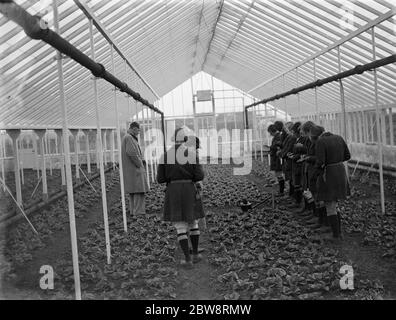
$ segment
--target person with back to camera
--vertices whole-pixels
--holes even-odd
[[[317,182],[317,201],[324,201],[327,215],[332,232],[332,236],[323,237],[327,240],[338,242],[341,240],[341,218],[336,209],[337,200],[345,200],[350,193],[350,187],[344,162],[349,160],[351,156],[349,149],[345,141],[341,136],[328,132],[324,132],[319,137],[316,143],[316,147],[315,151],[316,155],[316,167],[320,173]]]
[[[197,193],[196,183],[204,179],[204,173],[202,165],[199,162],[195,147],[190,147],[186,146],[185,141],[186,135],[183,129],[179,127],[174,134],[175,143],[161,158],[157,173],[157,181],[160,183],[166,183],[166,189],[163,216],[164,221],[168,221],[172,222],[177,232],[177,236],[180,247],[183,252],[184,256],[180,263],[187,268],[191,268],[193,264],[199,262],[202,257],[198,252],[199,240],[200,233],[197,219],[204,218],[204,213],[201,201],[196,201]],[[189,244],[189,238],[192,245],[192,255],[190,255]]]

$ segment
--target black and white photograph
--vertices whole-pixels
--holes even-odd
[[[0,0],[0,300],[125,300],[136,305],[132,313],[148,319],[155,316],[163,319],[218,316],[222,318],[257,319],[258,310],[271,300],[297,301],[396,300],[396,1],[387,0]]]

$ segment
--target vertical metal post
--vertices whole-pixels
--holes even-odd
[[[391,108],[389,108],[389,124],[390,140],[390,145],[393,146],[394,146],[394,134],[393,117],[393,109]]]
[[[387,110],[383,109],[381,111],[381,120],[382,138],[382,143],[383,145],[387,145],[387,141],[386,126],[386,111]]]
[[[124,232],[127,232],[127,217],[126,212],[125,191],[123,171],[123,166],[121,148],[121,134],[119,118],[119,114],[117,96],[117,91],[115,86],[114,88],[114,104],[116,120],[117,139],[119,171],[120,181],[121,198],[122,210],[123,220]],[[115,76],[114,48],[114,45],[111,45],[111,55],[112,71]]]
[[[363,128],[363,132],[362,141],[363,143],[367,143],[368,141],[368,124],[366,115],[365,111],[361,111],[362,122]]]
[[[17,141],[17,152],[19,156],[18,158],[19,160],[20,168],[20,172],[22,185],[24,185],[24,174],[23,161],[20,156],[20,150],[22,149],[22,145],[21,136]],[[22,138],[23,140],[23,137]]]
[[[300,93],[297,93],[298,105],[298,111],[299,115],[298,117],[299,121],[303,120],[301,118],[301,108]],[[296,79],[297,87],[299,87],[299,79],[298,68],[296,68]]]
[[[141,141],[139,142],[143,144],[143,151],[142,151],[144,155],[143,156],[146,161],[146,171],[147,181],[150,189],[151,185],[150,184],[149,165],[149,159],[146,159],[146,135],[147,131],[143,131],[146,129],[145,112],[145,107],[142,103],[142,118],[143,124],[142,122],[143,134],[143,138],[139,140]],[[142,135],[141,136],[142,138]]]
[[[106,193],[106,186],[104,170],[103,156],[102,145],[101,130],[100,117],[98,97],[97,78],[93,79],[94,98],[94,102],[96,114],[96,121],[98,137],[98,150],[99,156],[100,176],[101,180],[102,202],[104,222],[105,236],[107,258],[107,263],[110,264],[111,262],[111,252],[109,232],[108,213]],[[93,23],[92,19],[89,19],[90,42],[91,44],[91,55],[93,60],[95,60],[95,48],[93,34]]]
[[[376,116],[376,121],[378,148],[379,165],[380,179],[381,206],[381,210],[382,214],[385,214],[385,197],[384,190],[383,167],[383,147],[381,139],[381,127],[380,114],[379,103],[378,88],[377,69],[374,69],[374,92],[375,96]],[[376,59],[376,50],[375,31],[375,27],[372,27],[371,31],[372,35],[372,47],[373,61],[377,60]]]
[[[57,64],[59,80],[59,87],[60,101],[62,121],[63,141],[65,165],[65,168],[67,187],[68,205],[71,240],[72,254],[73,268],[76,300],[81,300],[80,275],[79,271],[78,252],[76,228],[74,207],[73,184],[72,178],[70,154],[68,134],[67,108],[65,103],[63,71],[62,60],[60,52],[57,52]],[[55,30],[58,34],[60,32],[59,27],[57,1],[53,0],[54,20]]]
[[[48,136],[49,131],[45,136],[47,155],[47,159],[48,157],[49,163],[50,174],[52,177],[52,156],[51,149],[50,140]]]
[[[358,133],[358,123],[357,114],[356,112],[352,112],[351,114],[353,118],[354,137],[354,142],[357,143],[359,142]]]
[[[77,180],[81,179],[80,178],[79,159],[79,149],[78,136],[79,130],[77,129],[74,129],[70,130],[74,138],[74,142],[75,160],[75,175]]]
[[[20,134],[20,130],[18,129],[13,129],[11,130],[6,130],[7,134],[9,135],[12,140],[14,153],[14,168],[15,182],[17,199],[17,203],[22,207],[23,203],[22,196],[21,188],[21,184],[19,164],[19,156],[17,150],[17,138],[18,138]]]
[[[63,150],[64,150],[63,142],[62,131],[61,129],[56,129],[55,132],[59,141],[57,145],[58,145],[57,153],[58,152],[60,156],[61,177],[62,185],[62,186],[66,186],[65,166],[65,161],[64,154]]]
[[[91,165],[90,148],[90,143],[89,138],[90,134],[90,130],[86,129],[82,131],[85,135],[86,152],[87,166],[87,172],[90,173],[91,173]]]
[[[286,118],[286,122],[288,122],[288,112],[287,99],[285,96],[284,101],[284,105]],[[286,92],[285,85],[285,74],[283,74],[282,77],[282,82],[283,92]]]
[[[115,168],[115,158],[114,137],[114,130],[111,129],[109,133],[110,133],[110,144],[111,160],[110,158],[112,165],[114,171]]]
[[[102,129],[102,133],[103,137],[102,139],[103,143],[103,151],[104,165],[107,166],[107,156],[108,152],[106,151],[108,151],[107,144],[107,129]]]
[[[256,111],[256,107],[255,105],[252,109],[253,113],[253,137],[254,149],[254,153],[255,153],[254,157],[257,161],[257,139],[257,126]]]
[[[45,147],[44,138],[46,130],[44,129],[38,129],[40,130],[35,130],[35,131],[39,138],[39,144],[41,152],[41,166],[42,186],[43,187],[42,196],[44,201],[47,201],[48,199],[47,183],[46,166]]]
[[[364,123],[362,116],[362,112],[357,111],[357,117],[359,132],[359,141],[357,142],[362,143],[364,142],[363,133],[363,121]]]
[[[6,188],[5,183],[6,183],[5,170],[5,159],[6,155],[5,150],[5,135],[3,134],[1,134],[1,144],[0,148],[1,152],[1,164],[2,180],[4,181],[3,190],[5,192],[6,192]]]
[[[32,135],[33,141],[33,145],[35,156],[35,167],[37,174],[37,179],[41,178],[40,177],[39,159],[38,152],[37,138],[33,133]]]
[[[321,125],[319,109],[318,96],[318,87],[315,87],[314,89],[315,107],[315,122],[320,125]],[[316,70],[316,59],[313,59],[313,71],[314,81],[318,80],[317,79]]]
[[[340,88],[341,107],[342,113],[342,125],[343,123],[342,130],[342,134],[345,140],[348,141],[349,137],[347,135],[346,115],[345,97],[344,88],[343,84],[342,79],[339,80]],[[341,57],[340,46],[337,46],[338,67],[339,73],[343,72],[342,71]]]

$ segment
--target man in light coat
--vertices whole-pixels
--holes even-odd
[[[130,213],[132,216],[145,214],[145,193],[149,191],[146,172],[146,164],[138,141],[138,137],[140,130],[140,125],[136,122],[132,122],[127,133],[122,140],[121,147],[125,192],[129,194],[130,208]]]

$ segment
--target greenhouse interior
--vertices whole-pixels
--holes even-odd
[[[49,0],[0,1],[0,196],[0,299],[97,300],[396,300],[396,53],[396,4],[391,0]],[[195,137],[194,164],[162,163],[171,150],[192,150],[188,138]],[[194,220],[169,220],[167,216],[192,209]],[[169,176],[171,170],[189,173],[184,168],[196,173],[175,183]],[[144,191],[129,191],[141,184],[147,185]],[[180,225],[186,226],[187,241],[182,235]],[[136,213],[143,206],[144,214]]]

